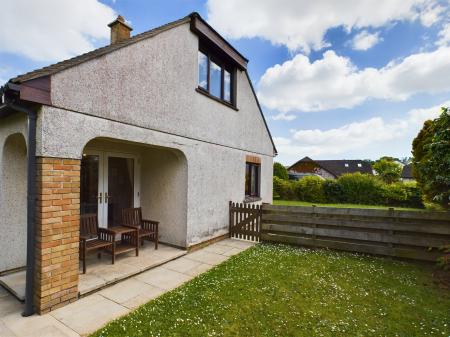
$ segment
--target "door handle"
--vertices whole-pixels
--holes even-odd
[[[105,203],[108,203],[109,199],[113,198],[107,194],[109,193],[105,192]]]
[[[100,191],[98,198],[99,203],[102,203],[102,198],[103,200],[102,195],[102,194]]]

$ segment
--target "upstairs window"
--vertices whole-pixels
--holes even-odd
[[[228,104],[235,105],[234,100],[235,95],[233,91],[233,68],[228,64],[219,58],[205,50],[202,49],[198,51],[198,87],[201,91],[210,95]]]
[[[245,189],[245,193],[246,197],[259,197],[260,195],[260,164],[246,162]]]

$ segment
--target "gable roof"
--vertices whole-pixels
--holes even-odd
[[[13,78],[8,81],[17,84],[44,76],[48,76],[96,58],[112,52],[119,49],[138,42],[148,38],[154,37],[160,33],[186,23],[190,22],[192,14],[191,14],[183,18],[166,24],[145,32],[136,35],[120,42],[102,47],[78,56],[26,73]]]
[[[365,174],[373,174],[372,167],[370,163],[366,161],[358,160],[314,160],[308,157],[305,157],[298,161],[294,164],[290,166],[288,170],[290,170],[295,166],[300,163],[309,162],[313,162],[330,173],[337,177],[341,176],[342,174],[349,173],[354,173],[359,172]]]
[[[242,61],[237,63],[245,73],[249,82],[259,110],[273,147],[274,155],[278,153],[271,134],[248,73],[246,67],[248,59],[243,56],[205,21],[197,12],[192,12],[187,16],[175,21],[163,25],[142,33],[138,34],[120,42],[102,47],[78,56],[38,69],[29,72],[15,77],[7,82],[15,85],[49,76],[88,61],[107,54],[119,49],[141,41],[155,36],[162,32],[166,31],[186,23],[191,23],[191,29],[199,35],[203,35],[214,40],[213,42],[221,47],[226,49]],[[212,33],[208,37],[207,30]],[[245,66],[242,68],[243,63]]]
[[[414,179],[413,173],[412,170],[412,164],[408,164],[404,166],[403,167],[401,177],[405,179]]]

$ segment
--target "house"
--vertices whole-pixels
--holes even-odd
[[[401,175],[401,180],[404,181],[415,181],[415,177],[413,175],[413,171],[412,164],[407,164],[403,166],[403,167]]]
[[[354,173],[359,172],[363,174],[373,174],[372,166],[369,162],[360,160],[314,160],[308,157],[304,157],[288,168],[290,179],[300,179],[305,176],[309,175],[313,175],[321,177],[325,179],[335,179],[346,173]]]
[[[142,206],[143,216],[160,221],[160,242],[187,249],[225,235],[228,231],[228,201],[272,202],[272,166],[276,150],[247,72],[247,60],[195,12],[186,17],[132,37],[131,28],[120,15],[111,25],[111,44],[65,61],[15,77],[2,86],[0,112],[0,215],[0,272],[27,267],[26,312],[32,313],[33,296],[35,310],[41,314],[77,299],[79,256],[79,214],[96,213],[101,227],[120,225],[121,208]]]

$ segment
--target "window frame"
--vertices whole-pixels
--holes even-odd
[[[236,110],[236,67],[225,61],[215,53],[211,51],[203,46],[199,46],[198,52],[206,56],[207,64],[206,63],[207,71],[207,76],[206,80],[207,82],[206,89],[200,86],[199,79],[199,69],[197,69],[198,78],[196,91],[206,95],[214,99],[219,102],[231,107]],[[211,93],[211,61],[212,61],[221,68],[220,73],[220,97],[217,96]],[[229,101],[225,99],[225,70],[230,74],[230,99]]]
[[[245,197],[255,197],[259,198],[261,193],[260,192],[261,188],[260,184],[261,168],[261,164],[257,163],[251,162],[246,161],[245,172]],[[253,173],[252,167],[256,167],[256,176],[255,180],[256,184],[255,189],[256,193],[252,194],[252,171]],[[247,167],[249,167],[250,175],[250,176],[247,182]]]

